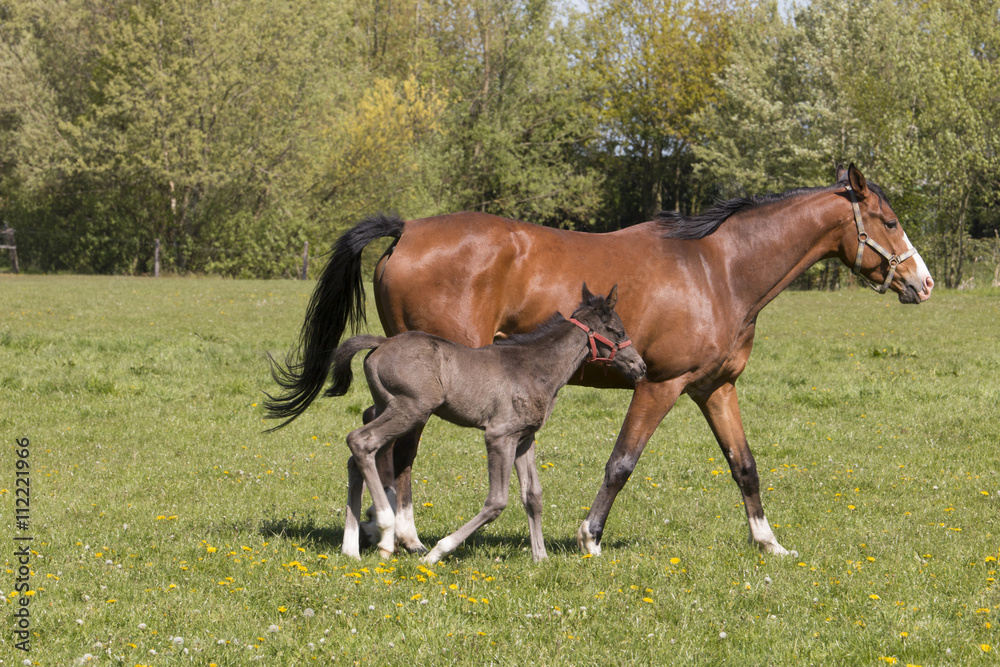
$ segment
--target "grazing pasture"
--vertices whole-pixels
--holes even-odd
[[[4,440],[0,479],[4,555],[2,664],[69,664],[88,655],[97,664],[260,664],[448,662],[566,664],[656,663],[985,665],[998,663],[1000,518],[1000,291],[940,291],[917,308],[865,290],[782,294],[759,318],[756,347],[740,383],[746,430],[758,462],[768,518],[791,557],[765,556],[748,545],[740,494],[704,420],[692,402],[683,398],[653,437],[608,521],[602,557],[583,557],[576,546],[575,532],[598,486],[631,392],[567,388],[537,440],[548,561],[533,564],[519,503],[433,568],[405,553],[385,562],[370,548],[359,562],[340,555],[346,497],[346,433],[357,427],[370,400],[363,382],[340,399],[323,399],[286,429],[264,435],[262,390],[274,391],[264,352],[283,354],[297,335],[313,283],[184,279],[6,276],[0,278],[0,419]],[[488,484],[482,434],[432,419],[414,469],[415,522],[428,547],[478,510]],[[16,536],[30,540],[30,654],[15,649]],[[14,526],[17,438],[29,438],[31,506],[27,528]]]

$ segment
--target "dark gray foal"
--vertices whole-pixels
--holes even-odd
[[[454,550],[478,528],[496,519],[506,506],[512,464],[517,470],[523,503],[529,519],[529,536],[534,560],[547,558],[541,531],[541,488],[534,462],[534,437],[551,413],[558,393],[585,361],[606,363],[636,382],[645,374],[645,364],[627,337],[620,319],[613,309],[617,301],[617,286],[605,297],[592,295],[584,284],[582,302],[569,321],[558,313],[532,333],[515,335],[482,348],[470,348],[421,332],[404,332],[394,337],[360,336],[349,339],[336,350],[330,396],[344,395],[352,382],[351,359],[360,350],[374,348],[363,364],[375,406],[375,419],[348,434],[347,442],[353,457],[349,467],[349,497],[342,553],[359,558],[359,526],[363,480],[371,492],[381,556],[387,559],[395,549],[394,510],[379,479],[375,461],[376,453],[400,436],[425,423],[432,414],[458,425],[484,429],[488,456],[489,492],[482,511],[451,535],[444,538],[423,558],[426,563],[435,563]]]

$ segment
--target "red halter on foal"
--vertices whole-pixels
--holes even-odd
[[[591,356],[586,362],[602,362],[606,365],[611,363],[619,350],[626,348],[632,344],[631,339],[626,339],[619,343],[615,343],[609,340],[605,337],[593,331],[586,325],[574,318],[568,320],[588,334],[591,351]],[[597,342],[604,344],[610,348],[610,356],[606,357],[600,357],[597,348]]]

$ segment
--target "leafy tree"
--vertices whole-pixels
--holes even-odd
[[[620,175],[611,181],[613,187],[622,188],[629,183],[637,184],[626,200],[617,200],[611,195],[613,226],[635,223],[662,208],[695,209],[703,196],[691,176],[692,150],[700,133],[699,113],[718,99],[716,79],[729,54],[731,17],[741,4],[718,0],[593,0],[587,27],[587,65],[593,69],[599,82],[599,117],[602,133],[603,167]]]

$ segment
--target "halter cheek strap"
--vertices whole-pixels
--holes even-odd
[[[593,331],[586,325],[573,317],[568,320],[577,326],[587,333],[589,341],[591,355],[587,362],[602,362],[607,365],[613,361],[618,351],[632,345],[631,339],[626,339],[618,343],[614,343],[605,337]],[[597,341],[611,348],[609,357],[600,357],[597,348]]]
[[[853,269],[853,273],[859,277],[870,287],[881,294],[886,292],[895,272],[897,265],[914,255],[918,251],[911,245],[908,250],[899,256],[890,253],[868,235],[863,224],[859,205],[851,186],[847,183],[846,188],[852,205],[853,213],[858,233],[858,245]],[[869,246],[887,260],[889,264],[889,269],[882,284],[878,285],[867,277],[861,274],[861,263],[865,245]]]

